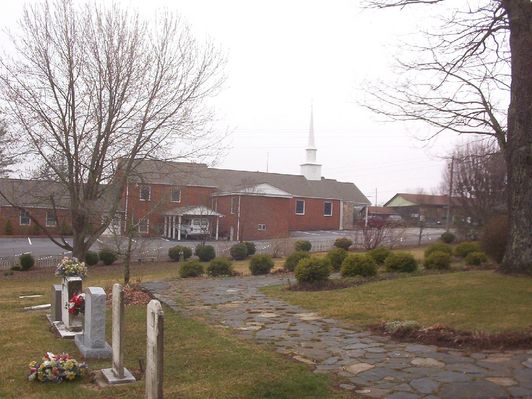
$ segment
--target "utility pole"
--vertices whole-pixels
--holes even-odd
[[[378,195],[378,190],[376,187],[375,192],[375,206],[378,206],[378,202],[377,201],[378,197],[377,193]]]
[[[269,170],[269,152],[267,152],[266,165],[266,171],[268,174]]]
[[[454,156],[451,157],[450,174],[449,189],[447,203],[446,227],[446,229],[447,233],[448,232],[450,228],[451,220],[451,203],[453,188],[454,165]]]

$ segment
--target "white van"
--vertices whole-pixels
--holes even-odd
[[[209,234],[209,220],[205,218],[193,218],[191,219],[183,219],[181,226],[181,234],[183,238],[194,237],[198,237],[205,236]]]

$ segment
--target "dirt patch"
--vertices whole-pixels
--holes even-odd
[[[440,346],[451,347],[465,349],[494,349],[498,350],[511,349],[528,349],[532,348],[532,327],[524,331],[512,332],[493,334],[477,331],[464,331],[456,330],[440,324],[436,324],[430,327],[417,330],[407,329],[399,329],[391,333],[387,332],[386,323],[384,322],[378,325],[371,326],[371,330],[382,335],[390,336],[399,341],[412,342]]]
[[[139,284],[130,284],[123,287],[124,299],[124,303],[126,306],[131,305],[147,305],[152,298],[147,292],[141,290]],[[112,288],[106,288],[107,296],[107,301],[109,305],[112,303]]]

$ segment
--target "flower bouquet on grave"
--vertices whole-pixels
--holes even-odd
[[[31,381],[49,382],[60,383],[64,381],[72,381],[81,377],[87,366],[85,363],[80,363],[68,354],[55,355],[51,352],[47,352],[40,362],[33,361],[29,363],[29,369],[28,380]]]
[[[57,267],[55,273],[56,276],[60,276],[64,278],[67,277],[79,277],[84,278],[87,274],[87,268],[84,262],[78,262],[77,260],[66,257],[64,257]]]
[[[66,306],[65,306],[68,311],[68,313],[73,315],[76,316],[80,314],[80,313],[84,313],[85,307],[85,294],[81,293],[75,293],[70,299]]]

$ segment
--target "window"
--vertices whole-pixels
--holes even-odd
[[[181,202],[181,191],[178,187],[174,187],[172,188],[171,197],[171,201],[174,202]]]
[[[29,213],[25,210],[21,210],[20,213],[20,225],[29,225],[31,224],[31,220],[29,216]]]
[[[324,204],[324,216],[332,216],[333,209],[332,208],[332,202],[328,201],[325,201]]]
[[[237,214],[239,210],[239,198],[237,197],[231,197],[231,214]]]
[[[57,220],[54,212],[48,212],[50,211],[46,212],[46,227],[56,227],[57,225]]]
[[[141,185],[139,189],[140,196],[140,200],[143,201],[150,201],[151,195],[151,186],[145,185]]]
[[[149,233],[149,219],[140,219],[138,225],[138,232],[146,234]]]
[[[266,229],[266,224],[258,224],[258,230],[261,231],[265,231]]]
[[[305,201],[303,200],[296,200],[295,209],[295,213],[298,215],[304,215],[305,213]]]

